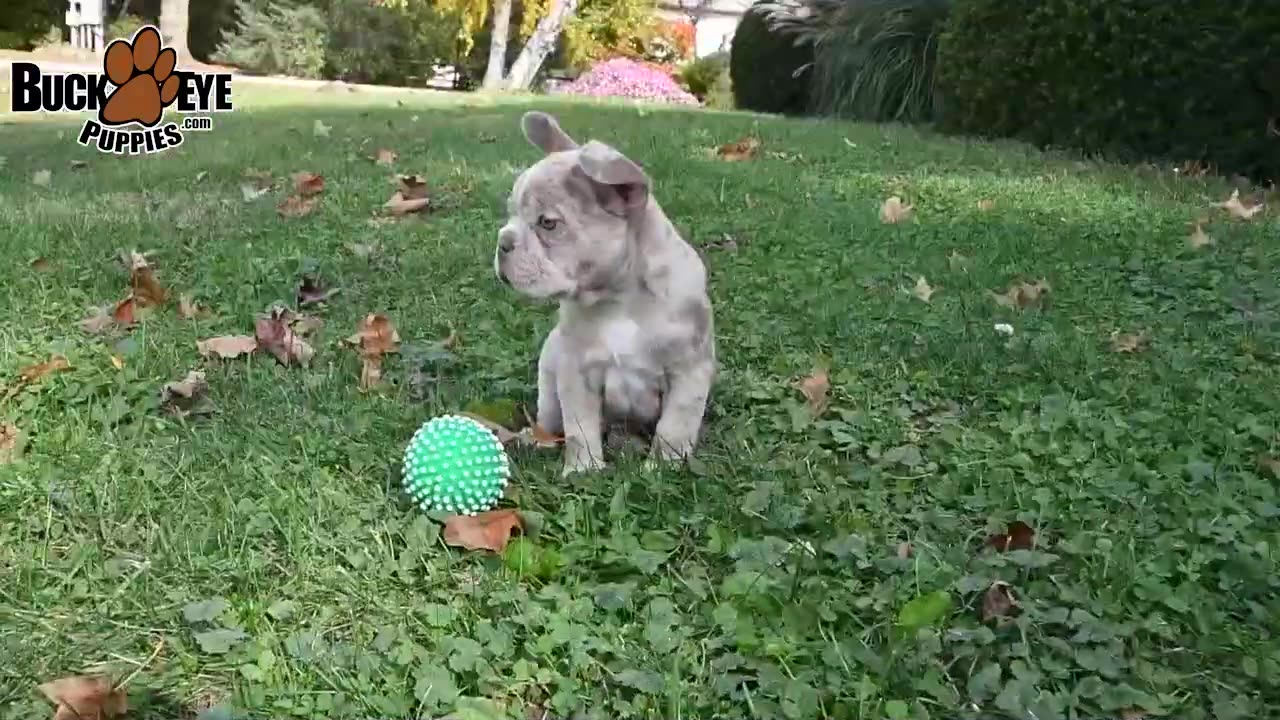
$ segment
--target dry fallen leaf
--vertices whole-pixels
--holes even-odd
[[[978,209],[985,212],[993,209],[995,204],[993,200],[989,199],[980,199],[977,204]]]
[[[259,315],[255,320],[255,337],[258,348],[271,353],[282,365],[289,366],[297,364],[307,365],[314,355],[314,349],[294,332],[288,321],[287,310],[276,306],[266,315]]]
[[[32,178],[32,184],[43,187],[48,187],[51,183],[52,172],[46,168],[35,172]]]
[[[1187,245],[1193,249],[1200,249],[1210,245],[1214,244],[1214,239],[1204,231],[1202,223],[1196,221],[1193,231],[1187,239]]]
[[[935,288],[931,287],[924,276],[919,276],[912,291],[913,295],[924,302],[929,303],[932,295],[935,291]]]
[[[46,272],[52,269],[51,263],[45,257],[38,257],[31,261],[29,265],[31,269],[40,272]]]
[[[124,715],[127,711],[127,695],[123,689],[114,688],[110,680],[101,676],[72,676],[44,683],[39,686],[41,693],[57,706],[53,720],[110,720]]]
[[[396,152],[389,149],[378,149],[373,159],[377,165],[392,166],[398,158],[398,156]]]
[[[400,338],[392,322],[384,315],[371,313],[360,322],[356,334],[347,339],[348,343],[355,346],[359,351],[361,359],[361,369],[359,388],[363,391],[370,390],[380,382],[382,377],[382,360],[385,353],[399,351]]]
[[[721,159],[727,161],[739,161],[748,160],[756,156],[760,146],[760,140],[755,137],[745,137],[737,141],[719,146],[716,151],[716,155]]]
[[[6,422],[0,422],[0,465],[11,464],[21,458],[21,432],[14,424]]]
[[[62,355],[53,355],[46,361],[20,369],[19,374],[21,381],[28,384],[37,382],[54,373],[70,369],[70,362]]]
[[[898,544],[896,551],[897,558],[903,560],[908,559],[911,557],[913,550],[911,545],[909,542],[903,541]]]
[[[956,271],[968,272],[971,265],[971,259],[963,255],[957,251],[953,250],[948,256],[948,262],[951,270]]]
[[[166,411],[181,417],[197,413],[200,404],[208,388],[205,373],[201,371],[190,371],[185,378],[181,381],[167,383],[161,390],[161,402]]]
[[[250,354],[258,348],[258,342],[255,337],[241,335],[237,336],[223,336],[197,341],[197,350],[202,357],[209,357],[215,355],[223,359],[231,359],[244,354]]]
[[[290,195],[283,199],[277,206],[277,213],[283,217],[289,217],[293,218],[306,216],[314,210],[319,201],[319,197],[303,197],[295,195]]]
[[[897,196],[892,196],[883,203],[880,212],[880,218],[882,223],[891,224],[902,222],[910,218],[914,208],[914,204],[906,204]]]
[[[443,537],[446,544],[471,550],[481,549],[500,552],[504,549],[515,530],[523,530],[523,522],[519,513],[512,509],[501,509],[483,512],[476,515],[457,515],[449,517],[444,524]]]
[[[304,275],[296,292],[296,301],[300,307],[304,307],[325,302],[334,295],[340,292],[340,288],[326,289],[317,277],[310,275]]]
[[[1000,551],[1031,549],[1035,544],[1035,530],[1025,522],[1019,521],[1010,523],[1006,532],[988,537],[985,542],[986,545]]]
[[[260,170],[253,168],[247,168],[242,172],[242,176],[248,181],[248,184],[258,190],[268,190],[272,188],[274,184],[274,179],[273,175],[270,171]]]
[[[380,354],[399,351],[400,336],[389,318],[382,314],[370,313],[359,323],[356,334],[348,338],[346,342],[358,348],[363,352]]]
[[[325,125],[321,120],[316,119],[313,124],[313,135],[316,137],[328,137],[331,130],[331,126]]]
[[[189,294],[184,294],[179,297],[178,306],[178,315],[180,319],[190,320],[209,315],[209,310],[195,301]]]
[[[381,246],[376,243],[348,243],[345,247],[350,251],[352,255],[361,259],[369,259],[378,255],[381,251]]]
[[[1005,293],[1001,294],[989,291],[992,297],[996,302],[1004,307],[1022,309],[1033,305],[1039,301],[1052,290],[1046,280],[1042,279],[1032,284],[1024,282],[1014,282]]]
[[[130,271],[130,285],[133,298],[138,305],[143,307],[163,305],[169,294],[156,280],[151,267],[143,255],[133,251],[131,255],[132,261]]]
[[[316,195],[322,192],[325,188],[325,182],[323,176],[315,173],[303,171],[295,173],[292,177],[294,184],[294,192],[299,195],[304,197],[308,197]]]
[[[798,389],[804,396],[813,417],[817,417],[823,414],[827,408],[829,401],[827,396],[830,386],[827,369],[817,368],[811,375],[803,379],[798,385]]]
[[[429,189],[425,180],[419,175],[402,175],[397,177],[397,184],[401,195],[406,199],[412,200],[417,199],[421,199],[429,197]]]
[[[1011,586],[1007,583],[1002,581],[994,581],[983,595],[981,610],[981,618],[983,622],[1005,618],[1011,615],[1018,606],[1018,603],[1012,592]]]
[[[1110,339],[1112,352],[1121,353],[1134,353],[1145,349],[1149,343],[1150,337],[1144,333],[1132,334],[1128,333],[1122,334],[1117,332],[1113,332]]]
[[[409,199],[404,196],[401,191],[396,191],[387,202],[383,206],[392,216],[399,217],[404,215],[422,210],[430,205],[430,198],[425,198]]]
[[[1250,205],[1245,205],[1241,200],[1239,195],[1241,191],[1237,188],[1233,190],[1231,197],[1224,201],[1213,203],[1212,205],[1226,210],[1231,215],[1239,219],[1246,220],[1251,219],[1265,208],[1262,203]]]
[[[112,366],[118,370],[123,370],[126,364],[124,358],[118,355],[110,355],[110,359]]]
[[[1150,714],[1143,708],[1130,707],[1121,709],[1120,720],[1145,720]]]

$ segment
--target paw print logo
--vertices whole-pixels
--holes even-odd
[[[105,52],[104,67],[107,78],[117,87],[100,109],[99,120],[105,125],[123,125],[136,122],[146,127],[153,127],[159,123],[164,109],[176,99],[180,84],[179,76],[173,73],[176,63],[176,52],[171,48],[161,49],[161,36],[155,28],[149,26],[141,29],[134,35],[132,43],[122,38],[112,42]]]

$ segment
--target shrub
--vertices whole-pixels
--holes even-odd
[[[723,74],[727,71],[729,62],[729,53],[721,51],[691,61],[682,66],[679,73],[681,79],[692,94],[700,99],[704,99]]]
[[[326,75],[353,82],[405,85],[411,83],[411,78],[430,78],[434,61],[453,59],[456,32],[452,26],[427,2],[415,2],[396,8],[372,5],[366,0],[329,0],[327,16],[329,24],[326,54]]]
[[[728,69],[726,66],[710,89],[704,100],[705,107],[717,110],[732,110],[736,109],[733,93],[731,77]]]
[[[872,121],[928,121],[933,116],[938,37],[955,0],[782,0],[761,6],[771,28],[814,46],[814,64],[809,88],[812,109],[820,114]]]
[[[43,40],[48,30],[56,27],[60,31],[63,18],[63,9],[55,10],[53,4],[46,0],[5,0],[5,9],[0,14],[0,48],[30,50]]]
[[[1272,0],[1165,0],[1156,4],[1139,0],[1056,0],[1031,4],[1009,0],[960,0],[942,37],[939,53],[940,120],[944,129],[986,136],[1016,137],[1036,143],[1106,154],[1117,160],[1140,159],[1198,160],[1253,177],[1280,179],[1280,137],[1275,132],[1274,119],[1280,116],[1280,5]]]
[[[113,21],[106,27],[104,42],[109,43],[116,39],[129,39],[143,26],[150,22],[138,15],[128,14]]]
[[[669,73],[654,65],[624,58],[614,58],[598,64],[558,92],[566,94],[594,97],[614,97],[640,99],[671,103],[697,105],[699,100],[682,88]]]
[[[739,22],[732,41],[729,66],[735,104],[739,108],[752,111],[795,115],[806,112],[809,104],[809,72],[813,57],[812,45],[805,44],[797,45],[794,38],[772,30],[756,5],[747,10]]]
[[[324,67],[327,42],[327,20],[321,9],[306,5],[293,6],[272,0],[237,0],[237,24],[218,47],[212,58],[216,62],[228,64],[250,72],[287,75],[309,78],[319,78]]]

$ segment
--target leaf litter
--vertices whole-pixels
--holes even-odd
[[[402,217],[411,213],[416,213],[429,208],[431,204],[431,200],[426,182],[419,175],[402,175],[397,178],[398,188],[384,204],[383,207],[391,217]]]
[[[1017,281],[1011,284],[1005,293],[997,293],[993,291],[988,291],[994,301],[1001,306],[1013,309],[1024,309],[1041,302],[1052,291],[1049,284],[1044,278],[1032,283],[1027,283],[1023,281]]]
[[[446,544],[471,550],[487,550],[500,553],[510,540],[513,533],[524,529],[523,519],[518,511],[511,509],[499,509],[479,513],[475,515],[455,515],[447,518],[444,524],[443,537]]]
[[[127,696],[123,688],[116,688],[108,678],[98,675],[65,677],[38,685],[40,692],[56,706],[53,720],[109,720],[123,716],[128,711]]]
[[[1212,203],[1212,206],[1226,210],[1233,217],[1242,220],[1251,220],[1253,217],[1262,212],[1265,207],[1263,203],[1259,203],[1247,205],[1240,199],[1240,193],[1239,188],[1235,188],[1228,199],[1224,201]]]
[[[734,142],[723,144],[716,148],[715,153],[720,159],[729,162],[750,160],[757,156],[761,144],[760,139],[751,135]]]
[[[223,359],[233,359],[241,355],[253,353],[258,347],[258,341],[254,336],[236,335],[216,337],[205,340],[201,340],[196,343],[199,354],[204,357],[210,357],[215,355]]]
[[[270,353],[284,366],[308,365],[314,354],[314,349],[300,337],[291,324],[292,312],[280,306],[274,306],[267,314],[258,316],[255,320],[255,336],[257,348]]]
[[[817,418],[825,412],[829,405],[828,393],[830,388],[829,374],[827,369],[818,366],[809,376],[800,380],[796,387],[804,397],[812,417]]]
[[[1011,586],[1006,582],[995,580],[983,594],[981,609],[981,618],[983,622],[1010,617],[1019,606],[1018,602],[1012,591]]]
[[[904,222],[912,216],[914,209],[914,204],[907,204],[899,197],[895,195],[885,200],[881,207],[879,216],[882,223],[887,224],[896,224]]]
[[[191,415],[208,413],[209,409],[204,401],[209,386],[204,371],[189,371],[184,380],[166,383],[161,390],[161,403],[166,411],[178,417],[184,417]]]
[[[360,391],[367,391],[377,386],[382,380],[382,362],[385,354],[399,352],[401,339],[395,326],[386,315],[371,313],[360,321],[355,334],[344,341],[358,350],[361,360],[361,369],[359,381]]]

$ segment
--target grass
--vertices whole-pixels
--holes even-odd
[[[607,139],[647,165],[665,209],[708,258],[722,366],[697,463],[650,478],[626,455],[607,474],[562,481],[555,451],[515,449],[515,504],[536,522],[531,541],[563,562],[539,577],[507,568],[499,557],[445,546],[437,524],[396,494],[403,443],[426,418],[476,403],[533,402],[537,343],[553,322],[553,309],[520,300],[491,277],[492,248],[514,173],[537,158],[517,130],[521,107],[313,95],[245,103],[177,151],[145,160],[103,157],[74,144],[75,124],[0,125],[0,252],[0,380],[14,387],[21,369],[62,353],[72,367],[20,388],[0,411],[28,439],[21,459],[0,469],[0,718],[40,717],[51,711],[35,686],[57,677],[100,671],[127,683],[133,718],[213,717],[429,717],[598,718],[1253,718],[1280,704],[1280,587],[1276,479],[1264,462],[1280,453],[1278,227],[1274,208],[1244,223],[1209,205],[1229,194],[1223,184],[1043,155],[1020,146],[946,140],[910,129],[621,107],[545,103],[574,136]],[[311,368],[283,367],[268,355],[213,362],[196,354],[197,339],[250,332],[255,314],[292,300],[300,274],[313,271],[342,291],[324,308]],[[123,298],[127,279],[117,254],[148,251],[161,283],[212,308],[213,317],[181,321],[169,306],[124,334],[90,337],[76,326],[90,308]],[[316,212],[293,220],[276,216],[274,195],[245,203],[238,186],[245,168],[323,173],[328,184]],[[381,392],[360,393],[358,357],[338,344],[368,312],[387,313],[405,341]],[[382,146],[400,153],[394,171],[426,176],[445,207],[426,219],[373,225],[367,221],[391,192],[390,171],[366,159]],[[213,415],[177,419],[157,409],[160,387],[195,368],[207,372]],[[830,369],[829,408],[815,421],[795,384],[820,365]],[[1052,285],[1046,300],[1015,310],[991,299],[1018,278]],[[763,153],[745,163],[717,162],[705,149],[757,132]],[[1019,521],[1034,529],[1034,547],[1001,552],[983,544]],[[878,207],[892,193],[915,205],[909,223],[881,225]],[[1111,333],[1149,333],[1150,343],[1135,354],[1111,352]],[[1215,245],[1188,250],[1189,222],[1203,215]],[[920,275],[937,291],[926,304],[909,292]],[[1020,607],[1001,608],[998,581],[1007,582]],[[381,245],[372,258],[351,254],[349,243]],[[987,593],[1004,616],[982,622]],[[447,352],[438,342],[455,329],[461,342]],[[312,135],[315,119],[333,127],[327,139]],[[43,169],[53,170],[47,188],[30,182]]]

